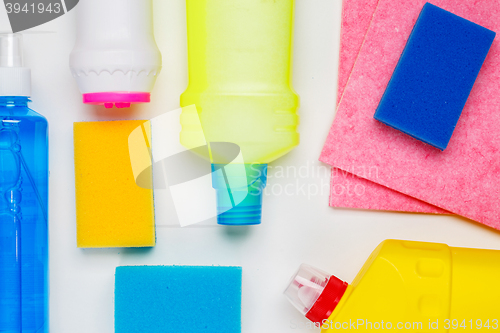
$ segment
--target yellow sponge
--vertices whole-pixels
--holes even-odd
[[[145,169],[141,174],[141,186],[137,185],[132,167],[129,150],[129,135],[133,132],[141,132],[149,149],[151,140],[149,122],[143,120],[129,121],[78,122],[74,124],[74,148],[75,170],[77,228],[77,246],[84,248],[120,247],[150,247],[155,245],[154,206],[152,184],[152,168]],[[149,186],[144,186],[146,180]]]

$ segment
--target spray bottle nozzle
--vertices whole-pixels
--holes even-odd
[[[0,36],[0,67],[23,67],[23,49],[22,34],[2,33]]]
[[[0,96],[20,96],[29,97],[31,94],[31,72],[29,68],[23,67],[23,38],[21,34],[5,33],[0,33]]]

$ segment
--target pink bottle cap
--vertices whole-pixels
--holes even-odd
[[[150,103],[150,93],[146,92],[98,92],[96,93],[89,93],[83,94],[83,103],[87,104],[98,105],[103,105],[107,108],[112,108],[114,104],[118,108],[128,108],[131,104],[146,103]]]

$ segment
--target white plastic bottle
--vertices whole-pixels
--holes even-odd
[[[70,57],[70,67],[73,74],[83,95],[83,102],[89,104],[103,105],[110,109],[114,104],[119,108],[128,107],[132,104],[139,103],[148,103],[157,77],[161,69],[161,54],[156,44],[153,31],[152,0],[81,0],[77,8],[77,36],[76,43]]]

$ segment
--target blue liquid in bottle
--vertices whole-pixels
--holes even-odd
[[[48,125],[45,118],[28,108],[29,96],[29,69],[22,67],[21,36],[16,34],[0,34],[0,333],[48,333],[48,150],[47,133]],[[1,84],[8,81],[9,85]]]

